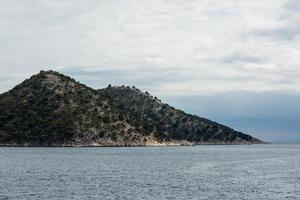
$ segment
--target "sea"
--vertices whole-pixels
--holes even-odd
[[[161,200],[185,199],[204,200],[269,200],[300,199],[300,144],[261,144],[257,145],[209,145],[166,147],[122,147],[118,148],[110,147],[82,148],[70,147],[44,148],[0,147],[0,200],[47,200],[70,199],[74,200],[96,199],[121,200],[125,199],[132,200],[138,199]]]

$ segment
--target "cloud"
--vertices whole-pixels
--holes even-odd
[[[160,86],[162,84],[169,82],[179,81],[183,81],[190,77],[186,75],[182,74],[179,75],[180,72],[176,69],[149,69],[145,68],[141,70],[139,69],[120,69],[111,67],[109,68],[105,68],[99,69],[96,67],[82,69],[81,67],[71,67],[67,68],[62,68],[59,72],[75,77],[79,80],[86,83],[90,83],[93,87],[98,88],[104,87],[109,84],[118,85],[137,85],[144,90],[153,89]]]
[[[298,27],[292,27],[289,25],[282,25],[282,26],[272,29],[262,30],[258,31],[257,34],[264,37],[267,37],[275,39],[284,40],[293,40],[299,37],[300,33],[300,28]]]
[[[288,0],[284,5],[284,7],[288,10],[292,12],[298,13],[300,9],[300,2],[296,0]]]
[[[274,40],[299,40],[300,30],[299,26],[298,25],[300,21],[300,5],[299,1],[295,0],[289,0],[284,3],[283,3],[281,8],[278,12],[278,17],[274,19],[273,18],[274,22],[272,27],[267,27],[256,31],[257,35]]]
[[[256,63],[260,64],[263,63],[264,60],[266,60],[266,58],[258,57],[254,55],[255,56],[244,54],[236,53],[226,57],[225,56],[222,60],[221,58],[221,63],[228,64],[237,64],[252,63]]]
[[[300,81],[296,78],[300,71],[297,66],[300,61],[299,54],[298,21],[298,1],[284,1],[276,0],[269,4],[257,0],[251,1],[236,1],[232,0],[218,1],[199,1],[195,0],[187,1],[176,0],[169,2],[162,0],[147,1],[129,0],[112,2],[107,0],[70,1],[66,0],[42,1],[30,0],[23,2],[13,0],[11,1],[0,1],[0,27],[2,31],[0,35],[0,73],[5,74],[18,74],[24,78],[43,69],[52,69],[67,73],[98,88],[109,84],[132,84],[159,94],[182,95],[212,94],[227,91],[258,91],[299,90]],[[0,91],[8,90],[7,86],[1,85]],[[14,78],[15,84],[21,79]]]

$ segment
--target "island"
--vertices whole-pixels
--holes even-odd
[[[123,86],[112,86],[102,89],[94,89],[78,82],[72,78],[55,71],[50,70],[41,72],[24,81],[9,91],[0,95],[0,146],[25,146],[44,147],[77,146],[82,147],[101,146],[161,146],[184,145],[217,144],[255,144],[264,142],[251,136],[207,119],[186,113],[162,102],[147,92],[143,92],[135,87]]]

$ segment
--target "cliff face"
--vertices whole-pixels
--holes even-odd
[[[261,141],[250,136],[206,119],[187,114],[168,105],[162,103],[156,98],[133,87],[109,87],[99,90],[95,90],[77,82],[73,79],[53,71],[42,71],[0,96],[0,145],[17,146],[135,146],[168,145],[213,144],[240,144],[261,143]]]

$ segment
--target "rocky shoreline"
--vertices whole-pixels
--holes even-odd
[[[92,144],[54,144],[46,145],[26,144],[0,144],[0,147],[166,147],[191,146],[210,145],[245,145],[264,144],[270,144],[266,142],[248,143],[241,143],[227,142],[209,143],[205,142],[201,143],[193,143],[189,142],[179,143],[171,142],[169,143],[165,143],[145,144],[114,144],[110,143],[104,144],[100,144],[96,143]]]

